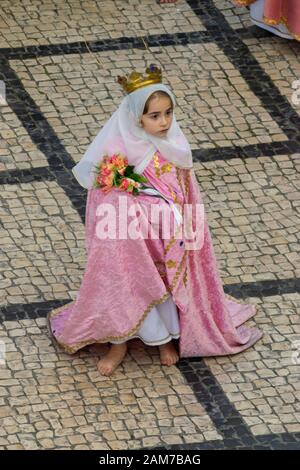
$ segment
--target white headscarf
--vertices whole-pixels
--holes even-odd
[[[150,161],[156,151],[159,150],[163,157],[181,168],[189,168],[193,167],[191,148],[186,138],[180,128],[173,113],[172,123],[165,138],[156,137],[148,133],[139,126],[145,104],[151,94],[157,91],[163,91],[167,93],[172,101],[174,110],[175,104],[175,98],[171,91],[166,85],[160,84],[154,84],[139,89],[127,95],[122,101],[119,107],[110,118],[99,132],[87,149],[84,155],[78,164],[74,166],[72,170],[80,185],[87,189],[92,188],[95,175],[93,174],[94,166],[99,164],[105,155],[112,155],[117,152],[127,157],[129,165],[133,165],[136,173],[142,173]]]

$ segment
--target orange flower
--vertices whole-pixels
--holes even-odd
[[[111,173],[103,178],[103,183],[107,186],[111,186],[113,185],[114,175],[112,172]]]
[[[102,177],[100,173],[96,178],[96,180],[97,184],[101,185],[102,183]]]

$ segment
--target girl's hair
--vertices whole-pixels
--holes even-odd
[[[150,95],[150,96],[147,100],[144,107],[143,114],[145,114],[148,112],[150,101],[155,98],[162,96],[168,97],[170,99],[172,108],[173,108],[173,103],[170,97],[165,91],[159,90]]]

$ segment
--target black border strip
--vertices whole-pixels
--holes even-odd
[[[281,142],[276,142],[268,144],[260,144],[250,145],[243,147],[228,147],[212,149],[194,149],[192,152],[194,162],[223,161],[238,158],[245,160],[245,161],[251,158],[270,156],[270,160],[276,158],[276,155],[285,155],[293,152],[297,150],[297,144],[290,141],[285,141]],[[2,171],[0,171],[0,185],[7,184],[16,184],[27,183],[37,181],[51,181],[56,180],[56,174],[50,167],[45,166],[43,167],[34,167],[23,169],[17,169]],[[74,161],[72,165],[76,165]]]
[[[8,60],[23,60],[40,57],[74,54],[83,54],[88,52],[86,45],[93,52],[102,52],[110,50],[121,50],[135,48],[144,48],[144,40],[149,47],[179,46],[183,45],[204,43],[216,41],[210,31],[204,31],[183,32],[131,37],[122,37],[114,39],[103,39],[95,41],[79,41],[56,44],[36,45],[20,47],[6,48],[0,48],[0,56]],[[262,38],[271,37],[272,33],[254,26],[248,28],[230,29],[227,34],[236,33],[241,37],[246,38],[257,37]],[[195,7],[194,11],[197,16],[196,9]]]
[[[34,168],[22,169],[17,169],[5,171],[0,171],[0,185],[9,184],[20,184],[33,182],[38,181],[52,181],[56,179],[55,174],[47,167],[32,167]]]
[[[240,450],[300,450],[300,433],[285,433],[277,434],[273,434],[259,435],[254,437],[255,442],[253,445],[244,443],[232,439],[232,442],[217,440],[197,443],[189,444],[168,445],[159,447],[147,448],[142,448],[143,451],[152,450],[158,451],[165,450],[171,450],[175,451],[186,450]]]
[[[88,53],[87,44],[89,49],[93,52],[100,52],[118,50],[129,50],[133,48],[145,48],[144,40],[149,47],[181,46],[183,45],[210,42],[212,41],[211,35],[205,31],[194,31],[192,32],[183,32],[135,37],[122,37],[115,39],[104,39],[96,41],[82,41],[66,43],[28,46],[12,48],[0,48],[0,55],[8,60],[24,60],[39,57],[43,57],[55,55],[80,54]]]
[[[221,160],[223,161],[235,158],[240,158],[244,160],[251,158],[263,157],[267,156],[272,157],[276,155],[284,155],[299,152],[300,150],[300,142],[299,145],[296,141],[290,140],[288,141],[281,141],[277,142],[256,144],[243,146],[214,148],[206,149],[196,149],[192,150],[193,157],[194,161],[198,161],[203,162]]]
[[[263,106],[287,137],[300,143],[299,129],[300,127],[300,117],[290,104],[286,97],[282,95],[277,87],[255,58],[246,44],[242,42],[237,32],[230,27],[223,14],[219,11],[211,0],[185,0],[213,38],[215,43],[239,72],[255,96],[259,98]]]
[[[8,105],[16,115],[28,133],[32,141],[36,146],[45,156],[49,165],[48,176],[53,174],[57,182],[65,192],[69,198],[73,206],[77,210],[83,222],[85,214],[85,199],[82,195],[84,190],[76,181],[72,174],[71,170],[75,163],[67,151],[54,130],[30,95],[24,87],[18,76],[11,67],[7,60],[0,70],[0,78],[11,85],[6,89],[6,100]],[[5,172],[4,177],[6,179],[11,172]],[[37,171],[32,170],[32,175],[37,174]],[[13,177],[18,175],[13,172]],[[43,170],[45,175],[47,170]]]
[[[279,295],[300,292],[300,278],[292,278],[290,279],[266,280],[249,283],[243,283],[223,285],[224,291],[227,294],[239,299],[245,299],[249,297],[267,297],[275,295]],[[4,305],[0,306],[0,322],[14,319],[18,320],[23,319],[30,319],[42,317],[45,317],[49,311],[60,306],[62,306],[71,301],[71,299],[64,299],[62,300],[51,300],[38,302],[34,302],[26,304],[12,304],[5,306]]]

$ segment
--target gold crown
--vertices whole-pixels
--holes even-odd
[[[118,75],[117,82],[122,85],[123,89],[128,93],[130,93],[140,88],[150,85],[162,82],[162,74],[161,69],[157,67],[152,63],[145,71],[147,75],[143,76],[143,74],[135,71],[131,72],[128,78],[119,76]]]

